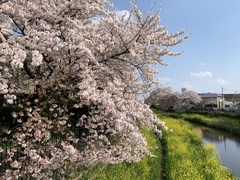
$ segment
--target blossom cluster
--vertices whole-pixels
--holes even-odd
[[[8,85],[6,83],[2,82],[1,84],[0,82],[0,94],[4,94],[8,93]]]
[[[42,63],[42,58],[43,60],[42,54],[38,51],[34,50],[33,52],[32,50],[32,60],[31,65],[34,66],[40,66]]]

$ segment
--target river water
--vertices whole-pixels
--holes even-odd
[[[229,168],[236,177],[240,178],[240,137],[232,135],[232,134],[210,128],[202,127],[203,126],[198,126],[202,132],[203,134],[203,142],[206,143],[210,143],[214,144],[218,151],[223,165]]]

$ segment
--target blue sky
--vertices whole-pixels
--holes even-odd
[[[173,33],[180,29],[187,29],[187,33],[192,35],[182,43],[172,48],[173,51],[184,52],[181,56],[171,57],[164,56],[162,59],[170,65],[166,67],[160,66],[161,65],[155,67],[161,72],[158,76],[160,83],[164,86],[169,86],[176,91],[181,91],[181,88],[187,88],[200,93],[211,92],[221,93],[223,88],[223,93],[240,93],[240,0],[185,0],[157,0],[154,9],[161,8],[160,16],[161,18],[161,25],[167,25],[169,33]],[[152,0],[137,0],[137,5],[144,15],[151,9],[151,5],[155,2]],[[118,10],[130,10],[130,0],[110,0]]]

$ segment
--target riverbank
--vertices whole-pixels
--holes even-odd
[[[163,116],[170,117],[177,119],[183,119],[187,121],[200,124],[205,125],[209,127],[218,129],[226,131],[232,133],[232,134],[240,136],[240,118],[238,118],[238,116],[229,115],[229,117],[227,114],[221,115],[221,113],[214,114],[214,113],[203,114],[189,113],[183,113],[181,114],[173,112],[164,112],[160,111]]]
[[[206,179],[216,180],[221,179],[236,179],[229,169],[221,165],[221,163],[219,160],[219,156],[214,146],[209,144],[204,145],[202,141],[202,136],[201,132],[183,119],[179,117],[177,119],[166,116],[162,112],[154,110],[157,115],[162,121],[166,122],[166,124],[171,130],[164,132],[163,141],[163,148],[166,153],[165,160],[165,179],[193,179],[193,178],[197,180]]]
[[[203,135],[203,142],[206,143],[210,143],[214,145],[218,152],[223,165],[229,168],[234,175],[239,179],[240,177],[240,165],[239,167],[240,158],[239,154],[240,150],[240,137],[232,134],[225,131],[212,128],[194,123],[193,126],[201,131]]]

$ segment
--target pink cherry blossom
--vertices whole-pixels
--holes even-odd
[[[138,162],[149,153],[145,139],[140,131],[141,127],[146,126],[154,130],[161,138],[161,131],[157,128],[164,125],[141,99],[142,94],[149,93],[152,86],[158,82],[155,76],[158,72],[153,68],[155,64],[167,65],[161,60],[164,55],[178,55],[178,52],[172,52],[169,47],[180,43],[188,37],[183,30],[170,35],[165,26],[160,25],[160,16],[150,11],[145,18],[133,2],[132,5],[132,13],[118,14],[108,0],[77,0],[73,1],[59,0],[36,0],[32,1],[24,0],[7,0],[0,2],[0,94],[4,94],[4,105],[15,104],[19,109],[13,114],[17,124],[16,129],[8,130],[12,137],[9,141],[16,147],[22,150],[20,160],[12,161],[12,152],[9,152],[8,161],[15,167],[19,167],[22,163],[23,169],[7,169],[3,179],[20,177],[29,174],[36,179],[51,179],[54,171],[64,174],[64,169],[66,162],[85,165],[94,165],[98,163]],[[20,94],[27,95],[22,98]]]

